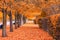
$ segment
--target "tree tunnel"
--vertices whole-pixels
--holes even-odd
[[[60,1],[59,0],[0,0],[0,10],[2,13],[3,14],[3,25],[2,25],[3,27],[2,27],[2,35],[4,37],[8,36],[6,32],[6,27],[7,27],[6,21],[7,22],[7,14],[9,16],[9,21],[10,21],[10,32],[13,32],[14,30],[13,30],[13,24],[15,25],[15,29],[19,28],[20,26],[26,23],[26,19],[29,19],[29,20],[34,20],[34,21],[36,24],[39,24],[39,26],[43,26],[41,27],[42,28],[47,31],[46,28],[50,31],[51,31],[52,29],[54,29],[52,26],[52,25],[55,26],[55,29],[57,29],[57,27],[56,27],[57,25],[55,25],[56,24],[55,22],[56,22],[56,20],[54,21],[55,18],[55,15],[60,14]],[[14,19],[13,19],[13,16],[12,15],[14,15]],[[11,22],[14,20],[14,23]],[[50,29],[50,27],[52,28]],[[55,32],[56,30],[55,31],[53,30]],[[53,17],[54,16],[54,18]],[[50,26],[48,27],[48,26]],[[52,18],[52,19],[51,18]],[[59,19],[58,19],[59,20]],[[55,23],[55,24],[54,24]],[[59,24],[58,24],[59,25]],[[51,32],[50,33],[51,33]]]

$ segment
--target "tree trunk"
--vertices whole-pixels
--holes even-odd
[[[21,16],[23,15],[19,14],[19,19],[20,17],[19,21],[20,27],[21,25]]]
[[[18,16],[18,27],[22,26],[21,25],[21,14],[16,15]]]
[[[20,13],[18,18],[19,18],[18,22],[19,20],[18,24],[18,27],[22,26],[21,25],[21,17],[22,15]]]
[[[11,10],[9,14],[11,15],[9,17],[10,21],[10,32],[13,32],[13,28],[12,21],[12,15]]]
[[[17,29],[17,12],[16,10],[15,17],[15,29]]]
[[[21,15],[21,25],[23,25],[23,15]]]
[[[23,17],[23,24],[27,23],[26,22],[26,19],[24,15]]]
[[[2,37],[6,37],[7,36],[6,31],[6,17],[7,15],[6,10],[2,9],[3,15],[3,24],[2,33]]]
[[[18,27],[20,26],[19,21],[20,23],[19,18],[20,20],[19,15],[20,14],[17,14],[17,15]]]

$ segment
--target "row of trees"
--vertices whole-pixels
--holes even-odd
[[[39,27],[43,29],[49,33],[54,39],[59,40],[60,38],[60,16],[55,16],[58,18],[56,19],[54,15],[54,17],[56,20],[53,20],[57,23],[54,25],[53,23],[55,22],[52,22],[51,17],[53,16],[49,17],[51,16],[47,17],[41,18],[38,20]]]
[[[3,22],[2,35],[3,37],[7,36],[6,29],[6,25],[7,19],[6,21],[7,15],[9,16],[10,24],[10,32],[13,32],[13,28],[12,19],[13,21],[12,16],[12,12],[10,11],[7,12],[7,9],[2,8],[4,9],[2,9],[3,17]],[[22,17],[22,14],[19,14],[17,11],[15,14],[15,28],[16,30],[19,26],[20,28],[21,23],[22,20],[24,22],[22,23],[26,23],[26,19],[23,15],[23,18]],[[23,19],[23,20],[20,19],[22,18]]]
[[[13,21],[12,16],[12,12],[10,11],[7,12],[7,9],[2,8],[3,18],[3,22],[2,35],[3,37],[7,36],[6,31],[6,23],[7,19],[6,21],[7,15],[9,16],[10,24],[10,32],[13,32],[13,28],[12,19]],[[23,19],[22,16],[22,15],[17,12],[15,14],[15,28],[16,30],[19,26],[20,28],[21,22],[22,21],[25,23],[26,23],[26,19],[23,15]],[[23,20],[20,19],[22,18]]]

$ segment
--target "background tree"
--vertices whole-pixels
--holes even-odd
[[[11,9],[8,13],[9,18],[10,22],[10,32],[13,32],[13,28],[12,19],[12,14]]]
[[[3,25],[2,32],[2,36],[5,37],[7,36],[6,31],[6,18],[7,14],[5,9],[4,8],[2,9],[3,15]]]
[[[60,35],[60,16],[59,16],[56,23],[56,28],[54,32],[54,36],[56,40],[59,40],[60,38],[59,39]]]
[[[18,23],[17,20],[18,22],[17,15],[18,17],[17,12],[17,10],[15,13],[15,29],[19,28],[18,27]]]
[[[11,11],[12,7],[12,1],[10,0],[5,0],[6,2],[7,7],[8,11],[8,13],[7,13],[9,17],[10,23],[10,32],[13,32],[13,28],[12,21],[12,9]]]

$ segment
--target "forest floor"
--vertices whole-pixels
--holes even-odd
[[[35,24],[24,24],[24,25],[16,29],[14,27],[14,31],[12,32],[9,31],[9,27],[6,28],[7,32],[6,30],[7,34],[7,37],[2,37],[2,29],[0,29],[0,40],[53,40],[53,38],[48,34],[49,33],[40,28]],[[33,27],[33,25],[34,25],[34,26]]]

